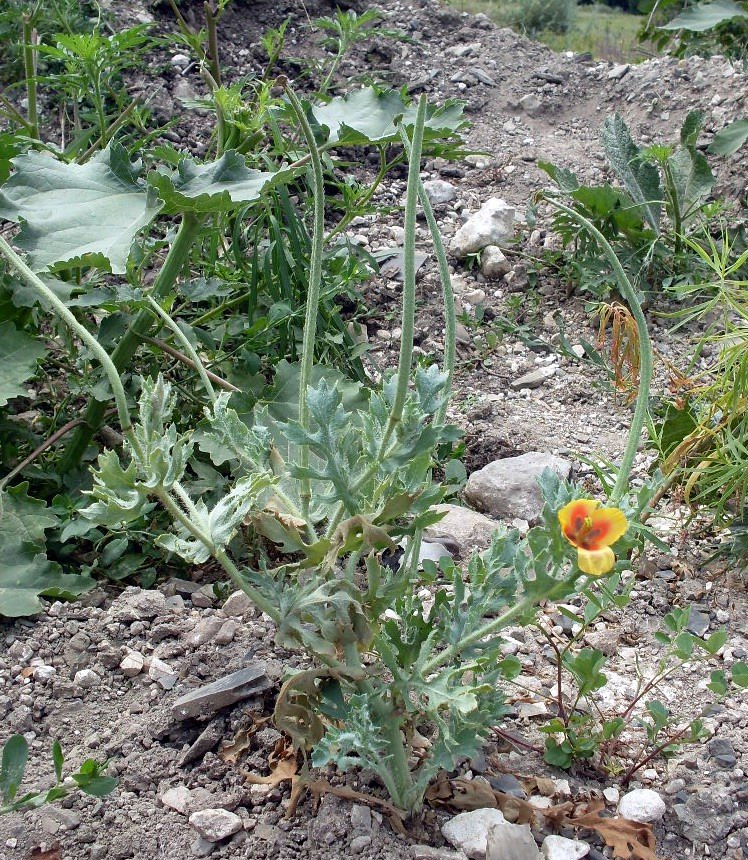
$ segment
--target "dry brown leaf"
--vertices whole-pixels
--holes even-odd
[[[268,758],[268,764],[271,771],[269,775],[262,776],[245,771],[243,773],[246,781],[252,784],[259,784],[275,786],[284,781],[291,781],[292,787],[298,771],[298,763],[296,755],[286,738],[280,738]]]
[[[509,822],[520,824],[533,822],[536,809],[532,805],[521,799],[496,790],[483,780],[469,780],[461,778],[449,779],[445,772],[441,772],[428,789],[424,798],[435,808],[446,808],[452,811],[471,811],[482,808],[498,808]]]
[[[246,729],[238,731],[231,742],[222,742],[217,753],[219,758],[225,762],[234,765],[236,764],[241,756],[251,745],[252,737],[269,722],[270,718],[253,713],[250,716],[252,720],[252,725]]]
[[[534,776],[519,776],[518,778],[527,794],[530,795],[536,793],[546,797],[554,797],[557,793],[556,783],[553,779]]]
[[[249,749],[251,745],[251,741],[254,731],[252,730],[243,730],[236,733],[232,742],[222,742],[217,753],[218,757],[223,761],[230,764],[235,765],[243,753]]]
[[[576,807],[570,802],[556,806],[544,811],[544,815],[558,827],[585,828],[595,830],[613,850],[614,857],[624,860],[659,860],[655,852],[656,844],[652,826],[620,817],[604,818],[599,814],[605,805],[602,801],[593,801],[588,804]]]

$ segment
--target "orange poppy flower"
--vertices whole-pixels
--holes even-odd
[[[578,566],[587,575],[600,576],[611,571],[615,563],[615,555],[610,547],[627,531],[628,523],[624,514],[619,508],[602,508],[597,500],[579,499],[566,504],[557,514],[564,536],[578,551]]]

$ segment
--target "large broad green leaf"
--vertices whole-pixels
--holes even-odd
[[[37,362],[47,353],[44,347],[38,340],[27,333],[16,329],[11,321],[0,323],[0,406],[4,406],[10,398],[27,395],[27,391],[21,384],[34,375]]]
[[[716,155],[730,155],[737,151],[748,139],[748,118],[744,118],[731,123],[716,134],[709,148],[709,152]]]
[[[329,131],[328,142],[349,145],[363,145],[371,143],[400,142],[398,124],[410,127],[415,123],[416,106],[406,104],[403,93],[395,90],[381,91],[371,86],[334,99],[324,105],[313,106],[312,111],[315,120]],[[441,107],[428,106],[424,136],[426,140],[451,136],[467,125],[462,116],[464,106],[461,102],[450,100]]]
[[[637,204],[641,206],[646,219],[658,236],[660,232],[660,219],[663,194],[657,168],[641,159],[639,149],[633,141],[625,122],[619,114],[616,113],[606,118],[601,131],[601,140],[607,157],[628,192]]]
[[[714,0],[714,2],[691,6],[675,18],[660,28],[664,30],[678,30],[683,29],[695,32],[704,32],[736,17],[748,17],[748,12],[732,0]]]
[[[244,156],[230,149],[216,161],[202,165],[189,158],[183,159],[174,171],[163,168],[150,174],[148,178],[149,184],[157,189],[160,197],[164,202],[164,211],[170,214],[187,211],[204,213],[230,210],[259,199],[262,193],[275,185],[290,181],[299,171],[289,169],[273,172],[260,171],[248,167]]]
[[[27,494],[27,483],[0,493],[0,616],[15,617],[36,614],[43,609],[39,596],[72,599],[95,585],[94,581],[86,576],[62,573],[60,566],[48,560],[44,551],[46,530],[57,525],[56,517],[50,514],[43,501],[30,498]]]
[[[0,218],[23,222],[16,243],[28,253],[31,266],[37,272],[50,267],[67,268],[83,264],[112,269],[112,273],[124,273],[133,240],[139,231],[153,219],[162,206],[156,194],[138,179],[139,163],[131,162],[125,148],[115,143],[84,164],[67,164],[37,152],[31,152],[14,158],[15,172],[0,190]]]

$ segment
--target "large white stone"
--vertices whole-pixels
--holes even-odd
[[[569,461],[547,453],[534,452],[494,461],[469,476],[464,492],[464,498],[470,504],[494,517],[510,522],[516,518],[533,522],[541,515],[543,507],[542,495],[537,481],[544,470],[549,467],[564,479],[569,477],[571,466]]]
[[[500,198],[490,198],[483,205],[456,233],[450,243],[449,249],[456,258],[462,259],[491,245],[498,246],[512,238],[514,230],[515,209]]]
[[[618,812],[621,817],[643,823],[648,823],[661,820],[665,813],[666,809],[665,803],[658,793],[650,789],[635,789],[624,795],[620,800],[618,806]]]
[[[550,835],[545,838],[541,849],[543,857],[547,860],[579,860],[587,855],[590,850],[590,845],[578,840],[569,839],[558,835]]]
[[[472,811],[461,813],[451,819],[442,826],[441,831],[446,840],[473,860],[485,860],[487,851],[489,830],[497,826],[514,826],[507,822],[500,810],[491,808],[483,808]]]
[[[242,819],[234,813],[224,809],[207,809],[192,813],[189,817],[189,823],[203,838],[212,843],[218,842],[231,836],[242,828]]]

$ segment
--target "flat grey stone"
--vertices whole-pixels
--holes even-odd
[[[710,623],[710,618],[708,614],[697,610],[693,607],[690,608],[689,619],[687,625],[687,630],[694,635],[701,637],[705,636],[709,629]]]
[[[553,364],[549,366],[540,367],[523,375],[510,383],[510,387],[515,390],[520,390],[525,388],[532,389],[539,387],[546,381],[554,376],[557,369]]]
[[[190,747],[181,754],[177,762],[180,767],[203,758],[202,757],[208,752],[215,748],[224,735],[225,727],[223,719],[217,719],[210,722]]]
[[[256,664],[230,674],[210,684],[192,690],[175,701],[171,707],[171,713],[178,721],[190,718],[207,719],[220,710],[259,693],[271,686],[271,682],[261,665]]]
[[[451,542],[457,543],[461,557],[467,555],[476,549],[483,550],[489,546],[494,531],[499,527],[499,523],[482,514],[463,506],[448,504],[435,505],[433,510],[446,514],[438,523],[427,528],[425,532],[429,539],[443,544],[452,550]]]

